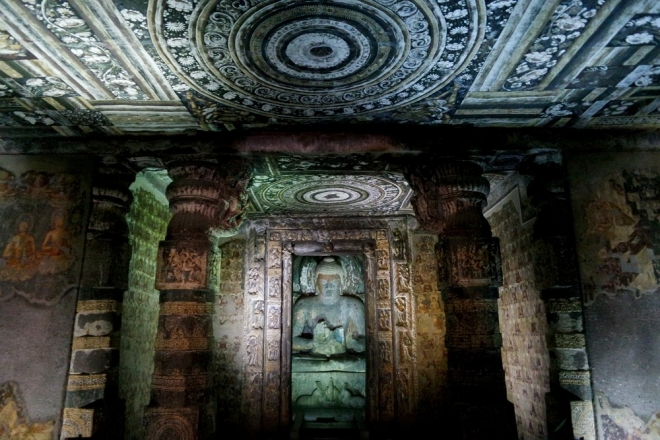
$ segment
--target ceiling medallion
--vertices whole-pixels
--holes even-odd
[[[382,176],[358,175],[316,175],[301,175],[285,176],[259,187],[253,194],[258,198],[260,206],[267,212],[352,212],[361,211],[375,213],[390,213],[400,210],[410,197],[410,189],[402,176],[394,175],[390,178]]]
[[[319,1],[279,0],[154,0],[156,7],[150,25],[161,54],[182,79],[197,92],[221,104],[277,118],[337,118],[389,110],[417,101],[442,88],[470,62],[481,42],[485,21],[484,0],[329,0]]]

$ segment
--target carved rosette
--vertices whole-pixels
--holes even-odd
[[[63,432],[75,431],[77,435],[89,436],[94,435],[100,438],[115,438],[123,436],[123,404],[118,398],[118,374],[121,309],[124,292],[128,284],[128,269],[131,251],[128,241],[128,228],[125,216],[133,199],[129,187],[135,177],[133,172],[119,164],[97,167],[93,179],[92,198],[93,206],[88,226],[81,285],[77,303],[65,407],[63,414]],[[84,409],[90,405],[96,410]]]
[[[214,163],[188,162],[175,162],[170,164],[168,171],[172,181],[166,192],[173,215],[168,226],[166,238],[159,246],[157,261],[156,288],[161,291],[159,319],[155,347],[155,362],[152,386],[152,402],[144,414],[150,439],[167,439],[173,429],[181,439],[209,439],[215,431],[214,411],[210,391],[212,384],[210,368],[212,359],[212,318],[215,295],[208,283],[217,278],[217,262],[215,245],[210,238],[211,230],[230,235],[240,224],[245,204],[245,189],[249,181],[249,163],[242,158],[232,157]]]

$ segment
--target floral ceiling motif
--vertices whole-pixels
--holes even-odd
[[[351,214],[364,215],[390,214],[404,211],[410,212],[409,202],[412,192],[402,175],[394,173],[383,173],[379,175],[358,175],[342,174],[338,175],[320,174],[299,174],[275,177],[259,175],[254,178],[250,192],[253,210],[274,214],[295,213],[333,214],[350,212]]]
[[[375,113],[412,103],[442,88],[471,61],[481,41],[485,18],[482,4],[475,0],[433,1],[421,0],[358,2],[344,0],[292,2],[284,0],[258,1],[163,0],[156,3],[154,31],[157,44],[164,57],[197,93],[222,104],[275,118],[329,119],[364,113]],[[191,40],[188,35],[199,36]]]
[[[467,124],[476,126],[613,127],[659,128],[660,124],[660,3],[651,1],[577,0],[306,0],[116,0],[94,2],[82,0],[5,0],[0,18],[0,137],[65,136],[183,133],[325,123]]]

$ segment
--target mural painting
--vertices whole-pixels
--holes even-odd
[[[639,153],[624,156],[615,153],[595,155],[586,154],[574,157],[569,164],[569,171],[585,309],[586,344],[591,368],[598,438],[604,440],[646,440],[659,438],[657,417],[660,410],[659,356],[660,342],[656,329],[660,308],[660,170],[657,165],[660,157],[657,153]]]
[[[51,440],[55,425],[54,421],[38,422],[31,422],[26,411],[23,403],[18,391],[18,386],[12,382],[8,382],[0,385],[0,438],[12,440]]]
[[[79,256],[81,247],[84,209],[78,202],[83,196],[79,178],[70,174],[52,174],[40,171],[30,171],[17,175],[8,170],[0,168],[0,217],[6,219],[0,226],[0,301],[5,301],[17,295],[21,296],[31,303],[48,306],[54,305],[75,285],[77,273],[74,263]]]
[[[591,249],[598,257],[583,268],[585,288],[585,300],[587,304],[594,302],[598,295],[614,296],[619,293],[629,292],[638,298],[645,294],[658,293],[658,279],[660,279],[660,226],[660,174],[647,170],[624,170],[623,172],[609,175],[594,197],[587,205],[584,213]]]

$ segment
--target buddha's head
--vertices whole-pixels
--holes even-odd
[[[342,266],[332,257],[326,257],[317,265],[316,272],[316,281],[315,285],[317,294],[322,302],[333,302],[341,296],[344,274]]]

